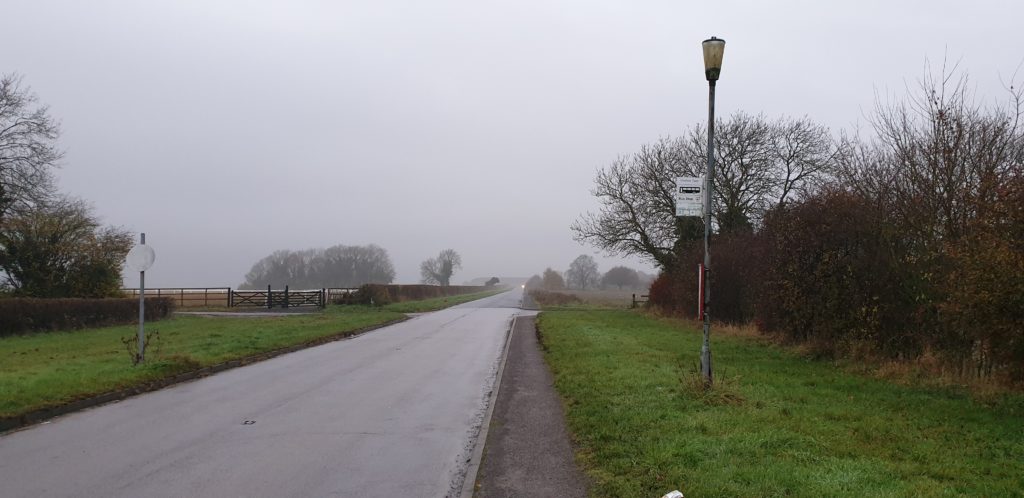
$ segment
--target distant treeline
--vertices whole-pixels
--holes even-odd
[[[246,281],[239,285],[239,289],[257,289],[264,288],[268,285],[279,287],[286,285],[296,289],[305,288],[309,289],[331,287],[358,287],[366,283],[389,284],[394,280],[395,270],[386,250],[372,244],[365,246],[352,246],[338,245],[323,249],[310,249],[298,251],[282,250],[277,251],[257,262],[245,276]]]

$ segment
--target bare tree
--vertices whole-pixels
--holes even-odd
[[[600,283],[600,274],[597,264],[591,256],[587,255],[580,255],[571,263],[569,268],[565,274],[566,285],[570,288],[584,290],[590,288],[596,288]]]
[[[609,167],[599,170],[592,191],[602,205],[598,213],[586,212],[571,225],[575,240],[590,244],[615,254],[638,255],[649,259],[663,267],[673,267],[675,263],[674,245],[681,239],[696,239],[702,236],[703,224],[698,218],[675,218],[675,177],[680,176],[698,176],[703,170],[698,161],[683,155],[689,152],[681,140],[664,138],[653,144],[645,145],[634,155],[617,158]]]
[[[775,183],[772,173],[772,140],[773,128],[762,115],[753,116],[740,112],[731,116],[729,120],[716,123],[715,148],[716,156],[716,173],[714,181],[714,216],[720,231],[727,232],[751,229],[756,221],[767,208],[767,201],[770,197]],[[697,125],[690,133],[687,143],[693,154],[706,164],[707,130],[704,125]]]
[[[806,117],[802,119],[783,118],[775,123],[771,139],[771,149],[773,168],[772,176],[775,181],[775,206],[781,206],[794,199],[806,198],[817,189],[833,174],[836,159],[840,150],[839,143],[835,141],[825,126],[813,123]]]
[[[720,232],[751,229],[759,225],[766,212],[795,199],[803,198],[820,186],[832,173],[839,147],[826,127],[808,119],[783,117],[771,122],[762,115],[753,116],[740,112],[731,116],[729,120],[717,123],[715,137],[716,163],[714,216]],[[707,131],[703,125],[697,125],[689,134],[687,144],[690,151],[687,155],[706,163]]]
[[[47,105],[37,105],[37,98],[28,87],[21,87],[21,77],[14,75],[0,76],[0,220],[8,211],[21,212],[50,198],[55,193],[52,171],[63,154],[57,147],[56,142],[59,136],[59,125],[49,116]]]
[[[421,277],[423,283],[440,285],[441,286],[449,286],[451,277],[457,269],[461,269],[461,257],[454,249],[446,249],[441,251],[437,257],[426,260],[421,263]]]
[[[698,217],[676,218],[675,213],[675,178],[681,176],[701,176],[705,174],[707,159],[707,133],[705,125],[697,125],[682,139],[664,139],[643,147],[635,154],[617,159],[608,167],[598,171],[592,192],[603,205],[598,213],[585,213],[570,226],[577,241],[588,243],[614,254],[636,255],[647,258],[665,269],[675,268],[678,243],[700,239],[703,235],[703,222]],[[757,226],[766,212],[780,204],[804,195],[817,186],[830,171],[838,148],[825,127],[815,124],[806,118],[795,119],[783,118],[771,123],[760,115],[737,114],[717,123],[716,144],[717,168],[712,209],[713,221],[717,232],[749,230]]]
[[[880,174],[890,179],[895,211],[923,243],[956,240],[963,236],[968,225],[978,214],[977,205],[991,203],[1010,176],[1009,170],[1020,165],[1024,155],[1024,128],[1020,123],[1024,108],[1024,89],[1009,88],[1009,101],[1005,105],[986,108],[976,103],[969,88],[967,75],[944,65],[936,76],[928,67],[919,83],[919,91],[897,103],[877,101],[872,121],[877,138],[875,161],[865,165],[871,174]]]

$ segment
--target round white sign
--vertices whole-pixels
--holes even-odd
[[[125,260],[125,267],[130,270],[137,271],[145,271],[150,268],[155,260],[155,252],[150,246],[144,245],[136,245],[128,253]]]

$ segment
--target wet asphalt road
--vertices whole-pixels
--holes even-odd
[[[517,289],[497,296],[421,316],[358,337],[292,353],[188,383],[77,413],[0,437],[0,495],[7,497],[77,496],[98,497],[142,496],[281,497],[295,496],[434,497],[457,495],[487,402],[512,317],[517,313],[523,292]]]

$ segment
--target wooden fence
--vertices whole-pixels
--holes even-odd
[[[636,308],[640,305],[646,305],[649,301],[649,295],[642,295],[632,294],[632,303],[631,307]]]
[[[218,288],[145,288],[145,297],[164,297],[173,299],[178,308],[199,307],[229,307],[231,288],[227,287]],[[126,296],[135,298],[139,297],[139,289],[121,289]]]
[[[178,308],[213,307],[257,307],[268,308],[323,307],[334,298],[338,298],[357,290],[348,288],[329,288],[309,290],[290,290],[287,286],[282,290],[238,290],[228,287],[206,288],[145,288],[145,297],[164,297],[172,299]],[[122,292],[126,297],[137,298],[139,294],[139,289],[123,288]]]

